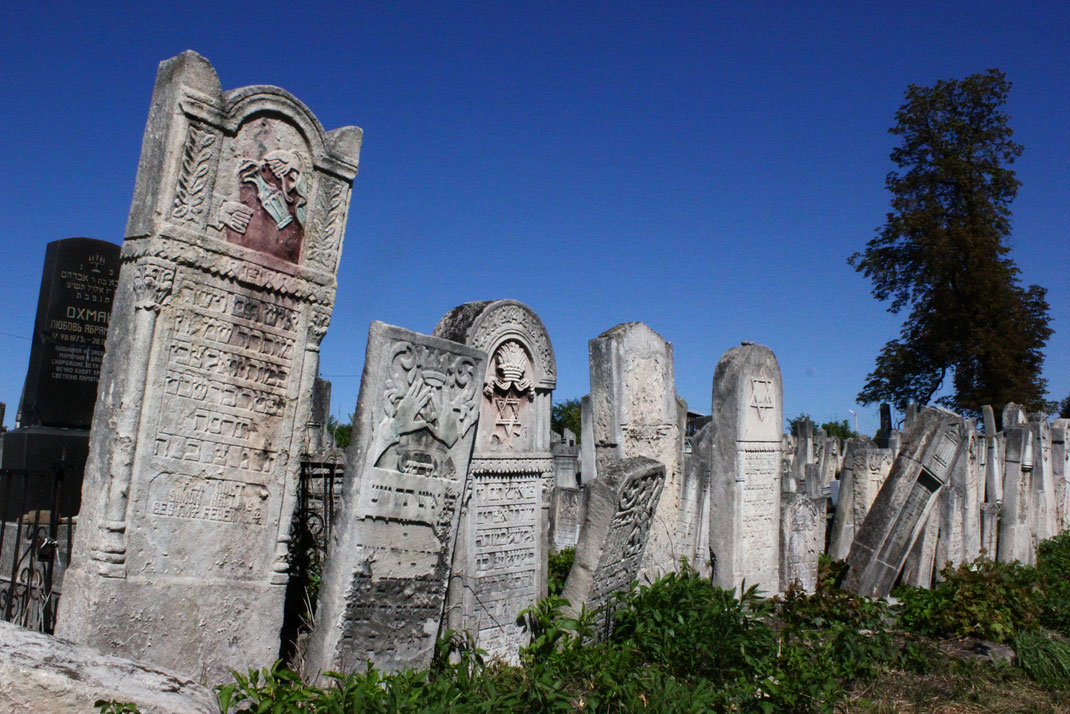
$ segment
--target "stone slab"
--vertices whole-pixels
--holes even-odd
[[[57,626],[60,635],[111,653],[143,659],[195,676],[223,682],[231,669],[268,666],[278,657],[288,571],[290,531],[322,340],[329,324],[337,288],[336,274],[362,135],[354,126],[326,132],[306,106],[280,87],[252,86],[224,92],[209,61],[189,51],[160,64],[144,137],[100,378],[72,563],[66,575]]]
[[[90,648],[0,621],[0,714],[89,714],[97,712],[94,702],[100,699],[134,703],[143,714],[218,714],[219,706],[214,694],[193,680],[146,663],[104,654]]]
[[[892,467],[891,472],[855,536],[848,558],[848,571],[842,586],[859,594],[871,597],[883,597],[889,594],[936,501],[936,496],[948,481],[953,464],[964,445],[961,417],[943,409],[924,406],[911,420],[906,430],[901,450]]]
[[[344,505],[323,573],[316,620],[303,666],[306,676],[313,679],[328,671],[349,672],[370,662],[386,672],[429,666],[445,613],[447,589],[478,419],[487,353],[465,345],[373,321],[370,328],[364,369],[347,461],[351,475],[344,488]]]
[[[664,465],[645,457],[632,457],[611,463],[600,471],[598,478],[587,486],[589,492],[586,513],[572,568],[563,589],[562,596],[569,601],[572,612],[578,612],[582,606],[590,610],[603,607],[595,622],[603,633],[610,622],[610,613],[605,608],[614,593],[626,592],[639,575],[643,553],[648,544],[648,537],[662,493],[665,474]]]
[[[712,413],[713,417],[710,513],[710,549],[714,560],[713,583],[726,589],[755,585],[768,594],[778,592],[780,582],[780,485],[781,427],[783,420],[781,374],[775,357],[768,347],[746,342],[725,352],[718,363],[713,382]]]

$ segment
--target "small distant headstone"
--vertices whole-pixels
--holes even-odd
[[[806,593],[813,593],[816,589],[819,557],[824,552],[825,534],[825,512],[827,500],[822,497],[812,498],[803,493],[793,493],[782,496],[782,520],[780,532],[780,546],[781,590],[785,590],[794,582]]]
[[[848,558],[848,570],[843,587],[865,596],[883,597],[889,594],[934,505],[935,497],[950,477],[950,471],[963,445],[960,417],[944,409],[924,407],[908,426],[900,454],[894,462],[891,472],[855,536]]]
[[[609,623],[610,614],[605,607],[614,593],[627,591],[633,581],[637,579],[665,478],[665,467],[660,463],[646,457],[632,457],[611,462],[599,472],[597,479],[590,484],[586,513],[572,568],[563,589],[562,596],[569,601],[573,612],[585,605],[588,609],[603,608],[595,621],[602,631]]]
[[[779,555],[781,522],[779,468],[781,447],[782,401],[781,373],[775,356],[766,346],[745,344],[728,350],[718,362],[713,383],[713,431],[710,509],[710,546],[715,564],[713,577],[715,584],[726,589],[738,588],[743,581],[768,593],[778,592],[780,581]]]
[[[344,507],[324,570],[315,625],[305,659],[305,672],[312,676],[329,671],[347,672],[368,662],[387,672],[429,666],[445,611],[447,588],[480,407],[487,360],[485,352],[457,343],[373,321],[371,326],[347,466],[352,473],[344,488]]]
[[[877,446],[880,448],[888,448],[888,440],[893,429],[890,404],[885,403],[880,404],[880,427],[877,438]]]

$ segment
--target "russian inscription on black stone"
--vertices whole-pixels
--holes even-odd
[[[83,429],[90,427],[112,303],[118,279],[120,246],[109,242],[86,238],[69,238],[48,243],[47,247],[28,370],[22,398],[20,425],[25,426],[47,426]]]

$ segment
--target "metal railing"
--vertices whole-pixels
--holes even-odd
[[[64,473],[58,468],[52,472],[0,469],[0,589],[0,619],[31,629],[47,633],[53,633],[62,577],[69,561],[75,519],[59,515],[60,499]]]

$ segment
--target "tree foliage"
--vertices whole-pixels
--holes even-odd
[[[890,132],[902,139],[890,156],[897,167],[885,180],[893,200],[885,223],[863,251],[850,257],[849,264],[872,281],[874,298],[891,303],[887,309],[895,315],[908,306],[910,310],[899,337],[886,343],[858,398],[863,405],[886,400],[902,411],[911,399],[928,404],[951,375],[953,390],[936,403],[973,414],[989,403],[998,408],[1012,400],[1034,410],[1043,402],[1046,382],[1041,376],[1042,351],[1051,332],[1044,288],[1037,286],[1022,287],[1006,241],[1010,233],[1010,205],[1020,185],[1010,167],[1023,150],[1014,140],[1004,107],[1011,83],[995,68],[958,80],[941,80],[931,87],[910,85]]]
[[[581,401],[577,399],[572,399],[561,402],[553,403],[551,410],[551,430],[563,435],[563,430],[567,428],[575,434],[577,443],[580,443],[581,431]]]
[[[339,422],[334,416],[329,416],[326,428],[333,438],[337,447],[344,450],[348,447],[351,441],[352,433],[352,418],[349,423]]]

